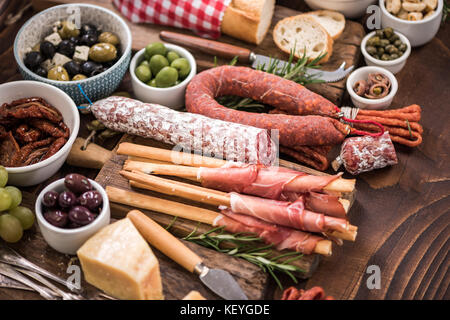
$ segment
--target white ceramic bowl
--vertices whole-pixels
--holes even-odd
[[[390,27],[404,34],[409,40],[412,47],[420,46],[432,40],[438,31],[441,23],[443,8],[443,0],[438,0],[438,5],[433,15],[422,20],[416,21],[409,21],[398,18],[387,11],[383,0],[379,0],[379,5],[381,8],[381,23],[383,28]]]
[[[376,0],[304,0],[310,8],[314,10],[323,9],[332,10],[340,12],[347,18],[358,18],[364,16],[369,5],[376,3]]]
[[[352,72],[348,78],[346,84],[347,90],[349,94],[354,105],[359,108],[364,109],[383,109],[389,107],[398,90],[398,83],[394,75],[390,72],[383,68],[371,66],[359,68]],[[367,80],[369,73],[381,73],[385,75],[390,79],[391,85],[390,91],[388,95],[382,98],[378,99],[370,99],[362,97],[358,95],[354,92],[353,87],[356,82],[360,80]]]
[[[89,179],[94,189],[101,193],[103,200],[103,206],[101,211],[93,222],[83,227],[71,229],[65,229],[54,226],[47,222],[43,216],[42,200],[45,193],[51,190],[59,192],[66,190],[64,183],[64,179],[59,179],[46,187],[39,195],[35,204],[35,211],[39,227],[44,238],[50,247],[61,253],[74,255],[76,252],[84,243],[87,240],[102,228],[110,223],[110,206],[108,197],[103,187],[94,181]]]
[[[9,167],[5,169],[8,171],[8,185],[23,186],[29,186],[38,184],[46,180],[58,171],[65,161],[78,134],[80,123],[80,119],[78,110],[74,102],[65,92],[51,85],[35,81],[16,81],[0,85],[0,104],[9,103],[18,99],[33,97],[41,97],[61,112],[64,122],[70,130],[70,135],[69,139],[63,147],[54,155],[47,159],[32,165],[20,167]]]
[[[140,100],[144,102],[160,104],[161,105],[175,109],[179,109],[184,106],[185,92],[187,85],[196,74],[196,63],[192,54],[185,49],[179,46],[171,44],[165,44],[166,48],[179,54],[180,57],[186,58],[189,62],[191,69],[191,71],[187,77],[180,83],[178,85],[166,88],[160,88],[152,87],[139,80],[135,74],[135,69],[144,59],[145,48],[137,52],[134,56],[131,61],[129,70],[131,75],[132,82],[132,86],[135,96]]]
[[[407,45],[407,49],[402,56],[394,60],[390,60],[386,61],[380,60],[373,57],[366,51],[366,44],[368,39],[375,35],[375,31],[368,34],[364,37],[361,43],[361,50],[364,57],[365,61],[368,66],[378,66],[386,69],[395,74],[399,72],[404,66],[411,52],[411,45],[407,37],[400,33],[394,30],[394,33],[398,35],[401,41]]]

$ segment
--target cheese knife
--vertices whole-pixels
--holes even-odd
[[[160,31],[160,38],[165,41],[186,47],[194,50],[198,50],[207,54],[219,56],[224,58],[231,59],[237,56],[239,62],[250,64],[252,68],[256,68],[260,65],[268,66],[273,60],[272,58],[254,53],[248,49],[228,44],[196,37],[178,33],[166,31]],[[353,70],[354,66],[351,66],[345,69],[346,64],[344,61],[339,68],[333,71],[327,71],[311,68],[307,68],[307,75],[326,82],[335,82],[341,80]],[[279,60],[278,68],[283,68],[287,61]]]
[[[130,219],[141,234],[148,242],[160,251],[189,271],[197,274],[202,282],[215,293],[224,299],[229,300],[249,300],[239,285],[229,272],[219,269],[211,269],[204,265],[201,258],[187,247],[183,243],[154,221],[149,217],[137,210],[132,210],[126,216]]]

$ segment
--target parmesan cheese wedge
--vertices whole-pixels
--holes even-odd
[[[110,295],[119,299],[128,300],[159,300],[163,299],[162,286],[160,274],[159,263],[148,244],[143,238],[130,220],[127,217],[105,227],[87,241],[84,244],[77,252],[86,281]]]

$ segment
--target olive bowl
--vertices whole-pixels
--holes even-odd
[[[115,91],[120,84],[127,70],[131,57],[131,50],[132,38],[130,30],[125,21],[115,13],[99,6],[94,5],[77,3],[73,4],[61,5],[52,7],[37,14],[28,20],[18,32],[14,42],[14,55],[20,72],[24,79],[44,82],[52,85],[66,92],[74,101],[78,105],[89,102],[81,91],[79,85],[90,100],[95,101],[108,96]],[[101,27],[103,31],[109,31],[114,33],[119,37],[121,45],[120,59],[112,66],[102,73],[86,79],[75,81],[58,81],[45,78],[38,75],[25,66],[24,61],[24,56],[33,47],[47,36],[52,33],[52,27],[53,23],[59,20],[66,19],[72,14],[77,14],[80,19],[80,24],[89,23]]]
[[[376,31],[371,32],[366,35],[363,39],[361,43],[361,51],[365,59],[366,64],[369,66],[375,66],[383,68],[395,74],[401,71],[405,64],[411,52],[411,45],[407,37],[399,32],[394,30],[394,33],[399,36],[401,41],[406,44],[407,48],[403,55],[396,59],[386,61],[374,58],[367,52],[366,47],[368,39],[375,35]]]
[[[87,225],[78,228],[68,229],[57,227],[51,224],[44,218],[43,205],[42,203],[44,194],[50,191],[55,191],[59,193],[67,190],[64,183],[64,178],[55,181],[42,190],[37,199],[35,205],[36,218],[41,232],[47,244],[58,252],[71,255],[75,255],[77,250],[92,236],[110,223],[110,206],[108,197],[103,187],[95,181],[88,179],[94,189],[101,194],[103,203],[102,209],[94,221]]]
[[[186,78],[178,84],[174,86],[165,88],[154,87],[150,86],[138,79],[135,73],[135,69],[144,59],[145,48],[136,53],[130,63],[130,68],[131,80],[133,91],[137,98],[143,102],[159,104],[174,109],[181,109],[184,105],[186,88],[188,84],[196,74],[196,68],[197,68],[195,59],[191,53],[182,47],[172,44],[164,43],[166,48],[171,51],[175,51],[179,56],[188,60],[191,69],[190,72]]]

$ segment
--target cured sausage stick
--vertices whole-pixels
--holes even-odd
[[[192,186],[185,184],[174,183],[170,180],[165,179],[141,173],[136,171],[134,172],[120,171],[120,174],[129,180],[138,182],[151,187],[151,190],[170,195],[174,195],[199,202],[217,206],[233,207],[231,196],[227,194],[225,195],[210,192],[210,189],[200,187],[192,188]],[[342,219],[316,214],[311,212],[312,215],[323,216],[324,224],[330,228],[329,232],[338,231],[333,233],[333,236],[340,238],[344,240],[355,241],[357,231],[352,227],[351,229],[348,223],[346,223],[346,230],[342,229],[339,223],[343,222]],[[249,199],[253,199],[255,197],[246,197]],[[272,221],[272,223],[277,223],[276,221]],[[260,199],[263,201],[266,199]],[[314,230],[313,232],[319,232]]]
[[[221,215],[217,212],[172,201],[149,196],[126,190],[120,189],[115,187],[107,186],[106,191],[111,202],[154,211],[194,221],[198,221],[210,225],[215,226],[215,222]],[[319,254],[327,256],[331,256],[332,245],[331,241],[323,239],[317,242],[313,252]]]
[[[148,163],[133,161],[125,161],[124,169],[129,171],[138,170],[148,174],[153,174],[175,176],[185,178],[192,180],[201,181],[201,177],[199,175],[199,168],[179,165],[161,164]],[[334,180],[324,187],[323,190],[333,192],[337,192],[344,193],[354,191],[355,179],[345,179],[339,178]],[[286,185],[292,190],[295,190],[301,182],[298,179],[294,179]]]

